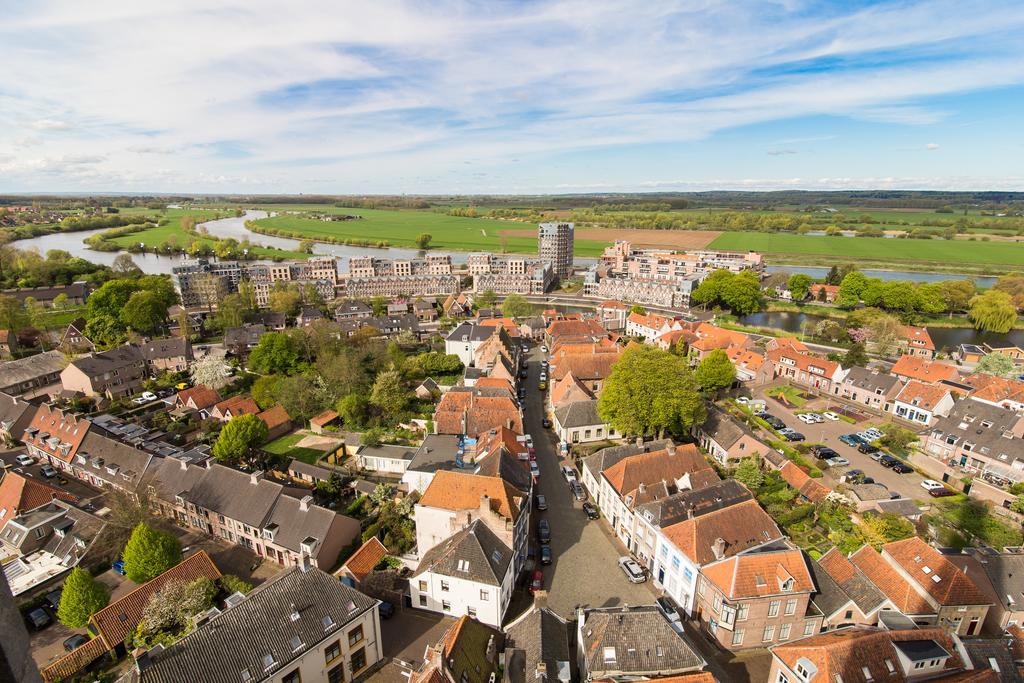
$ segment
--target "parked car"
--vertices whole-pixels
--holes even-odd
[[[840,441],[852,447],[856,447],[865,441],[856,434],[847,434],[839,437]]]
[[[824,459],[829,465],[830,467],[843,466],[847,466],[850,464],[849,460],[840,456],[836,455],[835,457]]]
[[[545,545],[550,543],[551,537],[551,531],[549,522],[545,519],[541,519],[538,523],[538,539],[540,543]]]
[[[48,464],[44,464],[40,469],[40,473],[47,478],[52,478],[57,476],[57,472],[52,466]]]
[[[546,501],[546,497],[542,494],[537,494],[535,498],[535,506],[538,511],[544,511],[548,509],[548,505]]]
[[[824,422],[824,418],[819,415],[815,413],[802,413],[797,415],[796,417],[807,424],[812,424],[817,423]]]
[[[545,345],[541,345],[540,347],[540,351],[545,354],[548,353],[548,347]]]
[[[647,577],[642,567],[634,560],[630,557],[624,556],[619,559],[618,564],[631,583],[641,583],[646,582]]]
[[[857,450],[862,453],[866,454],[870,454],[878,452],[878,448],[869,443],[863,442],[857,446]]]
[[[790,430],[783,435],[786,440],[792,442],[799,442],[805,440],[805,436],[801,433],[791,430]]]
[[[943,497],[952,496],[956,495],[956,492],[944,487],[940,489],[932,489],[928,490],[928,494],[933,497]]]
[[[116,560],[112,565],[112,570],[116,573],[123,576],[127,574],[126,573],[124,567],[124,560]]]
[[[541,391],[545,391],[546,390],[548,386],[546,381],[540,381],[538,385],[538,389]]]
[[[835,450],[827,446],[821,445],[817,445],[811,446],[810,450],[813,455],[820,459],[827,459],[840,455]]]
[[[890,468],[899,463],[898,459],[892,456],[887,454],[882,454],[878,461],[883,467]]]
[[[132,403],[136,405],[143,405],[149,402],[148,400],[144,398],[140,396],[132,399]]]
[[[840,416],[834,412],[830,411],[826,411],[821,413],[822,417],[830,421],[838,421],[840,418]]]
[[[87,643],[90,639],[86,636],[81,634],[76,634],[66,638],[63,642],[63,647],[66,652],[70,652]]]
[[[656,603],[659,608],[667,619],[671,622],[680,622],[681,620],[676,602],[670,596],[663,596],[656,599]]]
[[[739,396],[734,399],[736,403],[742,405],[746,405],[750,402],[751,398],[744,396]]]
[[[576,481],[570,482],[570,488],[572,493],[575,500],[581,502],[587,500],[587,495],[582,485]]]
[[[893,471],[899,474],[907,474],[913,472],[913,468],[906,464],[902,462],[898,462],[891,467]]]
[[[551,420],[547,419],[548,418],[543,418],[542,421],[542,426],[546,429],[551,428],[552,424]]]
[[[862,433],[870,437],[871,440],[876,440],[881,438],[885,435],[881,431],[873,427],[865,429]]]
[[[766,414],[761,416],[762,419],[774,429],[779,430],[785,428],[785,424],[782,420],[770,414]]]
[[[26,466],[30,466],[35,464],[35,460],[30,456],[26,454],[20,454],[16,457],[16,461],[19,465]]]
[[[583,503],[583,509],[587,516],[589,520],[594,520],[599,519],[599,512],[595,505],[588,501]]]
[[[577,481],[576,471],[570,466],[562,466],[561,471],[563,475],[567,482],[572,483]]]
[[[530,462],[530,468],[531,474],[535,479],[539,479],[540,473],[539,467],[536,461],[532,460]]]
[[[44,608],[39,607],[30,611],[26,616],[29,625],[35,630],[41,630],[51,624],[52,620],[50,616]]]
[[[543,572],[538,569],[533,572],[529,586],[529,592],[532,594],[537,592],[543,589]]]
[[[389,619],[394,615],[395,609],[394,604],[390,602],[386,601],[382,601],[378,607],[378,611],[381,618],[385,619]]]
[[[946,487],[941,483],[931,479],[924,479],[920,484],[921,487],[928,491],[942,489]]]
[[[569,446],[567,442],[561,442],[559,449],[561,456],[564,457],[569,454]]]
[[[147,401],[154,401],[158,398],[156,394],[152,392],[146,391],[140,396]]]
[[[183,381],[175,384],[174,388],[180,391],[183,391],[187,389],[191,386],[190,382]]]
[[[551,549],[549,545],[543,545],[540,549],[540,561],[542,565],[550,565],[552,562],[552,554]]]
[[[886,455],[881,451],[876,449],[874,452],[869,453],[869,456],[872,460],[879,461]]]

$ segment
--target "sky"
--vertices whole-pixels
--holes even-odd
[[[116,192],[370,194],[487,194],[804,189],[1024,190],[1024,2],[980,0],[877,2],[581,0],[466,2],[175,0],[171,2],[0,0],[0,192]]]

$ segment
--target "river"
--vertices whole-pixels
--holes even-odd
[[[951,328],[929,327],[928,331],[937,348],[953,351],[962,343],[979,344],[987,343],[995,345],[1009,343],[1024,347],[1024,329],[1015,329],[1005,334],[979,331],[972,328]],[[745,326],[773,328],[795,333],[811,328],[827,318],[801,313],[780,311],[778,312],[761,312],[741,317],[738,322]]]
[[[886,281],[937,282],[948,280],[973,280],[978,288],[988,288],[994,285],[997,278],[993,276],[977,276],[963,274],[864,269],[860,271],[867,277],[880,279]],[[830,269],[825,267],[789,266],[783,265],[770,265],[765,268],[768,273],[781,272],[792,274],[805,274],[816,279],[824,279],[828,273]]]

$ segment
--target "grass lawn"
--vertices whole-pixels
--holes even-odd
[[[363,220],[329,222],[289,215],[277,216],[257,221],[259,226],[296,234],[315,240],[322,237],[383,240],[392,246],[415,247],[416,237],[424,232],[432,235],[431,248],[464,251],[483,251],[530,254],[537,252],[537,240],[533,237],[500,235],[504,229],[522,229],[525,224],[487,219],[457,217],[426,210],[388,210],[345,208],[329,206],[298,206],[276,207],[271,205],[256,207],[262,209],[295,211],[304,210],[361,215]],[[575,253],[580,256],[597,256],[604,250],[605,242],[590,240],[576,240]]]
[[[297,459],[308,464],[314,464],[327,453],[321,450],[306,448],[296,448],[295,444],[302,440],[306,435],[301,433],[292,433],[281,437],[263,446],[263,450],[275,454]]]
[[[917,261],[944,263],[989,264],[1008,266],[1024,266],[1024,246],[1002,242],[895,239],[860,237],[841,237],[739,232],[726,232],[711,242],[710,249],[751,250],[769,254],[828,256],[840,260]]]
[[[86,307],[81,307],[59,310],[47,310],[42,315],[42,319],[43,327],[51,330],[65,327],[77,318],[85,316]]]
[[[784,398],[787,403],[797,408],[801,408],[806,404],[806,400],[803,396],[801,391],[791,386],[782,386],[766,390],[765,394],[769,396]]]

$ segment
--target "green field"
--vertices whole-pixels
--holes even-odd
[[[292,433],[281,437],[263,446],[263,450],[271,453],[296,459],[309,464],[315,464],[319,459],[325,455],[325,451],[307,448],[296,448],[295,444],[305,438],[306,434],[298,433]]]
[[[722,233],[708,246],[713,249],[755,251],[772,255],[805,255],[827,257],[835,261],[850,260],[897,261],[1004,266],[1024,266],[1024,245],[997,241],[931,240],[817,236],[740,232]]]
[[[344,208],[329,206],[276,206],[270,205],[257,208],[281,211],[316,211],[326,213],[354,214],[362,216],[361,220],[329,222],[297,216],[283,215],[257,221],[258,226],[299,234],[303,237],[315,240],[323,237],[380,240],[388,242],[390,246],[415,247],[415,238],[423,232],[432,235],[431,248],[465,251],[485,251],[529,254],[537,251],[537,241],[534,237],[504,236],[499,233],[504,229],[519,230],[529,226],[522,223],[486,219],[457,217],[426,210],[388,210]],[[607,244],[598,241],[576,240],[575,253],[580,256],[597,256]]]

